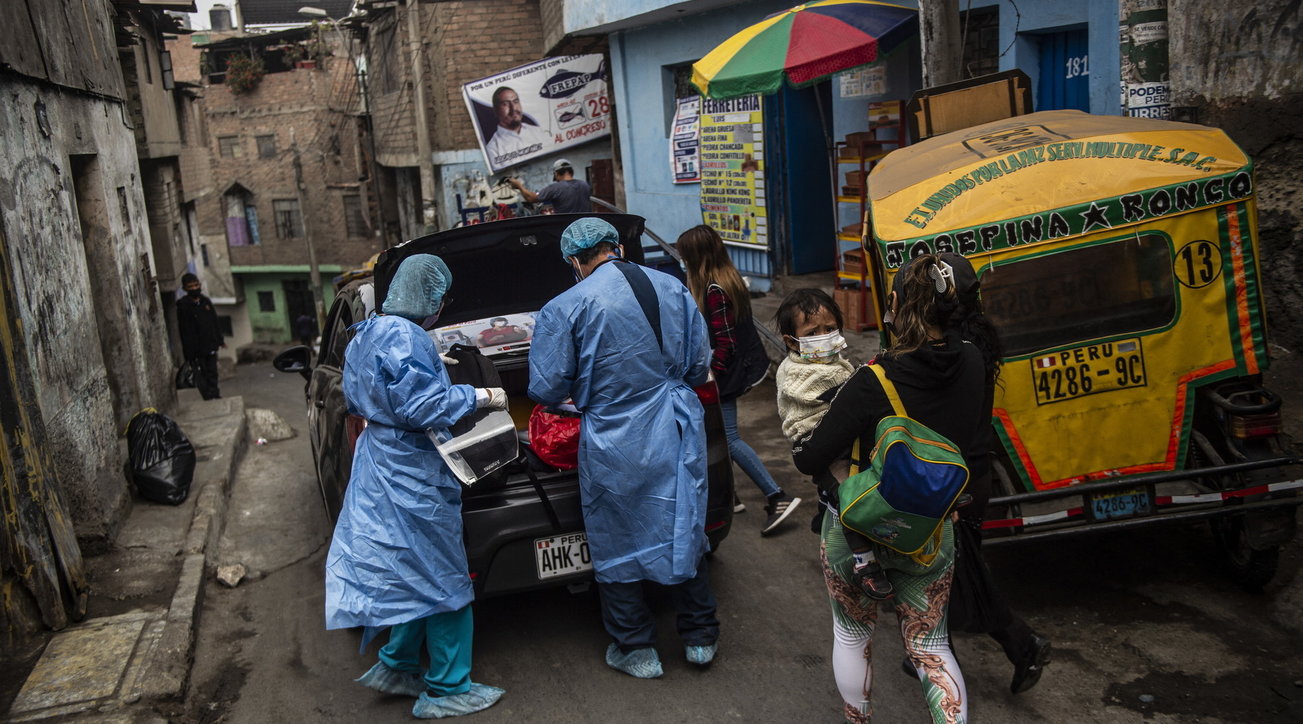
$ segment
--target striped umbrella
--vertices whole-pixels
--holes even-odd
[[[834,73],[870,63],[917,32],[917,11],[911,8],[872,0],[821,0],[805,3],[773,15],[737,33],[694,64],[692,82],[706,97],[729,98],[756,93],[766,94],[777,92],[785,80],[794,87],[809,85]]]

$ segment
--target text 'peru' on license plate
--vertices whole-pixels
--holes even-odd
[[[585,532],[577,532],[554,537],[535,539],[534,543],[538,576],[540,580],[556,577],[592,569],[592,562]]]
[[[1030,360],[1037,405],[1069,400],[1098,393],[1143,386],[1147,384],[1142,346],[1139,337],[1122,340],[1088,345],[1034,357]]]
[[[1151,512],[1150,496],[1146,488],[1139,487],[1096,494],[1087,495],[1088,508],[1091,518],[1098,521],[1125,518]]]

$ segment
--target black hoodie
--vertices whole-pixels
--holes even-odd
[[[963,341],[952,332],[946,339],[898,357],[880,355],[875,363],[882,365],[897,390],[908,416],[927,426],[956,444],[964,455],[970,469],[970,480],[978,479],[989,471],[989,457],[984,448],[989,447],[990,410],[985,397],[985,373],[982,355],[973,344]],[[815,430],[793,446],[795,466],[803,473],[814,475],[827,469],[835,460],[847,456],[855,439],[860,437],[862,454],[866,462],[873,445],[876,427],[881,418],[895,414],[875,374],[862,366],[843,385]]]

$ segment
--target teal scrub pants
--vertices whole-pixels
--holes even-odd
[[[464,693],[470,690],[471,679],[473,620],[471,606],[467,605],[457,611],[435,614],[421,619],[392,626],[388,643],[379,651],[379,658],[384,664],[395,670],[411,673],[421,673],[420,650],[424,642],[431,664],[424,674],[424,681],[432,696],[446,696]]]

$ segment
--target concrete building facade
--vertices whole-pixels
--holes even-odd
[[[1303,10],[1298,2],[1271,0],[1240,6],[1201,0],[1171,0],[1169,7],[1169,44],[1173,106],[1187,108],[1193,121],[1222,128],[1254,158],[1259,205],[1259,239],[1272,340],[1288,350],[1303,350],[1303,319],[1293,312],[1303,304],[1303,281],[1297,271],[1303,267],[1303,184],[1298,175],[1303,159],[1303,61]]]
[[[7,171],[0,179],[0,273],[3,279],[4,334],[0,334],[4,452],[0,559],[0,616],[9,642],[34,620],[58,628],[76,615],[78,597],[84,607],[79,550],[107,547],[131,502],[118,438],[130,418],[143,407],[172,408],[174,363],[169,348],[151,229],[156,213],[148,200],[138,153],[152,159],[177,150],[167,139],[167,119],[150,115],[164,105],[140,97],[125,79],[121,62],[135,57],[143,38],[159,38],[162,4],[142,16],[134,3],[99,0],[48,2],[21,0],[6,4],[0,37],[0,162]],[[192,9],[191,2],[178,2],[175,9]]]

